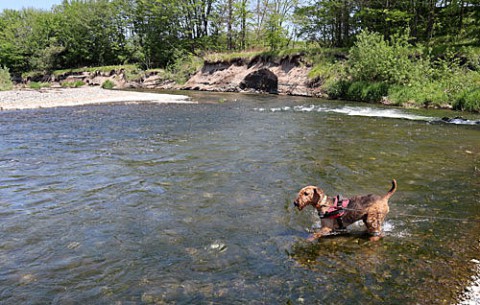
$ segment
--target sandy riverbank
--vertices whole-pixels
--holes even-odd
[[[111,90],[106,90],[99,87],[82,87],[80,88],[51,88],[39,90],[35,90],[25,89],[0,92],[0,110],[6,110],[25,109],[75,106],[91,104],[113,103],[122,102],[141,102],[164,103],[193,103],[187,96],[129,91]]]

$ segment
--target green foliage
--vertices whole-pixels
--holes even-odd
[[[53,71],[53,74],[58,77],[59,75],[68,74],[72,74],[84,72],[91,72],[89,73],[97,72],[108,73],[112,71],[117,71],[124,70],[126,74],[127,73],[131,73],[133,74],[138,73],[139,67],[136,65],[130,64],[132,65],[117,65],[101,66],[87,67],[72,69],[67,69],[57,70]]]
[[[100,86],[104,89],[113,89],[115,86],[114,82],[111,81],[111,80],[108,80],[104,81],[102,85]]]
[[[271,14],[268,19],[265,34],[266,41],[268,45],[272,50],[276,50],[286,45],[287,37],[285,30],[281,25],[281,14]]]
[[[458,98],[453,104],[453,109],[458,110],[467,111],[471,111],[480,112],[480,88],[476,87],[478,88],[472,88],[465,90],[462,91]]]
[[[0,67],[0,91],[2,91],[11,90],[13,87],[13,85],[10,74],[9,69],[5,67]]]
[[[392,36],[389,42],[384,40],[383,36],[377,33],[371,33],[367,31],[362,31],[357,37],[357,41],[350,51],[349,56],[349,72],[353,80],[363,81],[384,82],[391,84],[399,84],[406,85],[417,80],[422,77],[428,72],[423,61],[415,58],[422,54],[416,54],[420,49],[414,50],[408,42],[408,33]]]
[[[429,82],[427,83],[419,84],[412,86],[393,86],[390,88],[388,97],[391,102],[400,105],[416,107],[446,107],[449,101],[449,97],[443,89],[439,82]]]
[[[40,82],[30,82],[28,85],[29,88],[37,90],[44,88],[46,88],[50,87],[50,83]]]
[[[341,93],[347,92],[343,88],[347,82],[342,80],[348,79],[348,76],[345,64],[345,62],[341,61],[337,61],[332,58],[323,58],[316,61],[309,73],[308,77],[311,79],[316,80],[323,84],[323,88],[328,92],[329,96],[335,98],[339,98]]]
[[[474,50],[466,49],[471,53],[462,53],[447,49],[442,52],[442,57],[423,56],[423,49],[419,47],[415,48],[407,42],[407,35],[392,36],[391,41],[387,42],[377,33],[362,32],[358,37],[358,42],[350,51],[349,59],[345,63],[347,67],[345,74],[335,73],[341,77],[328,77],[329,66],[324,64],[319,68],[315,66],[312,70],[312,74],[327,76],[327,80],[322,87],[330,97],[367,102],[377,102],[386,100],[394,104],[416,107],[452,108],[472,111],[480,111],[478,99],[480,83],[480,73],[477,72],[479,59]]]
[[[248,62],[255,57],[260,55],[264,53],[264,51],[246,51],[244,52],[227,52],[221,53],[215,52],[213,53],[209,53],[204,56],[203,57],[206,62],[214,63],[217,62],[230,62],[234,60],[241,59],[245,61],[246,62]]]
[[[203,60],[202,59],[187,52],[180,50],[175,50],[173,63],[167,68],[167,78],[171,79],[180,84],[182,84],[186,82],[190,76],[200,69],[203,64]]]
[[[310,41],[316,41],[320,46],[331,47],[345,47],[350,45],[350,36],[349,29],[351,16],[353,15],[354,6],[353,1],[331,0],[309,1],[307,6],[297,7],[294,15],[294,19],[298,26],[300,34],[305,37]]]
[[[57,16],[52,13],[39,10],[29,9],[24,9],[20,11],[4,10],[0,15],[0,61],[11,67],[13,73],[17,73],[32,70],[39,70],[48,71],[57,65],[58,56],[64,49],[58,42],[54,32]]]
[[[408,28],[413,42],[431,45],[438,45],[440,41],[449,44],[467,41],[474,44],[478,45],[480,37],[478,35],[480,5],[479,1],[362,1],[326,0],[314,0],[306,2],[306,6],[297,7],[294,14],[295,22],[302,37],[311,42],[315,42],[322,46],[350,46],[355,36],[359,31],[368,29],[373,32],[378,32],[387,40],[398,33],[398,29]]]
[[[373,83],[370,83],[362,89],[362,101],[369,102],[378,102],[388,95],[388,91],[389,87],[390,86],[385,83],[381,82],[377,82]]]
[[[458,66],[446,63],[440,64],[436,61],[436,65],[442,67],[434,72],[436,78],[428,78],[411,86],[394,86],[390,88],[388,99],[396,104],[417,106],[422,107],[439,107],[444,108],[453,107],[454,109],[472,111],[480,111],[478,100],[478,92],[477,90],[480,86],[480,73],[473,71],[464,71]]]
[[[49,11],[31,9],[5,10],[0,13],[0,62],[10,68],[14,75],[33,70],[49,72],[55,69],[135,63],[146,69],[157,67],[164,68],[174,63],[177,50],[185,51],[196,55],[212,51],[239,50],[265,48],[276,50],[295,44],[313,44],[324,47],[351,47],[359,31],[367,29],[378,32],[386,44],[397,40],[396,51],[406,50],[404,40],[395,37],[399,29],[409,28],[410,38],[417,45],[421,43],[437,47],[441,41],[448,45],[467,43],[474,47],[479,45],[479,18],[480,1],[445,1],[441,2],[409,1],[367,1],[315,0],[306,2],[281,0],[259,1],[254,5],[246,0],[217,1],[213,0],[193,0],[189,1],[171,0],[64,0]],[[372,75],[376,81],[408,82],[409,63],[404,56],[383,58],[381,62],[399,65],[400,69],[393,75],[384,75],[388,67],[376,67],[379,75]],[[378,47],[384,47],[379,42],[375,41]]]
[[[332,98],[343,98],[348,100],[352,100],[373,103],[377,103],[387,96],[389,87],[386,83],[379,82],[369,83],[371,82],[357,81],[351,82],[349,81],[341,80],[330,83],[325,89],[328,95]]]
[[[345,97],[350,84],[350,82],[345,80],[330,80],[332,81],[328,81],[322,86],[324,91],[328,94],[329,98],[336,99],[340,99]]]
[[[300,54],[303,54],[302,58],[306,58],[305,56],[308,51],[303,48],[280,48],[282,49],[270,50],[264,49],[260,50],[239,52],[225,52],[221,53],[215,52],[205,54],[203,57],[205,61],[210,63],[240,61],[247,63],[255,59],[267,60],[274,61],[279,61],[286,57],[291,56],[296,56]]]
[[[118,32],[117,30],[121,25],[121,21],[116,14],[120,14],[118,10],[106,0],[100,0],[94,1],[91,0],[87,1],[65,1],[60,5],[55,7],[55,14],[58,18],[57,38],[61,45],[66,47],[61,57],[64,66],[73,67],[89,65],[105,65],[114,64],[119,62],[119,57],[123,56],[126,51],[124,47],[126,39],[123,31]]]

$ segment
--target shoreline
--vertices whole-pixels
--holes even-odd
[[[45,108],[64,107],[111,103],[145,102],[158,103],[194,103],[188,96],[182,95],[165,94],[130,91],[114,90],[103,89],[99,87],[82,87],[78,88],[45,88],[40,90],[28,89],[16,89],[9,91],[0,91],[0,110],[16,110]]]

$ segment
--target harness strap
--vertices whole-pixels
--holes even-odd
[[[349,199],[344,199],[340,200],[340,195],[339,195],[334,198],[334,203],[325,214],[321,214],[319,213],[320,218],[328,218],[335,219],[339,220],[339,224],[342,228],[344,226],[343,225],[340,218],[345,214],[345,210],[344,209],[348,206],[349,202]]]

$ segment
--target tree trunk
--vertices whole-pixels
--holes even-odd
[[[246,29],[247,9],[247,1],[249,0],[242,0],[241,10],[241,49],[244,50],[246,49]]]
[[[227,49],[229,50],[233,50],[232,28],[233,16],[233,0],[228,0],[228,6],[227,8],[228,12],[227,31]]]
[[[435,5],[436,1],[434,0],[429,0],[428,3],[428,17],[426,31],[425,35],[425,39],[426,41],[430,41],[433,36],[433,32],[435,20]]]

